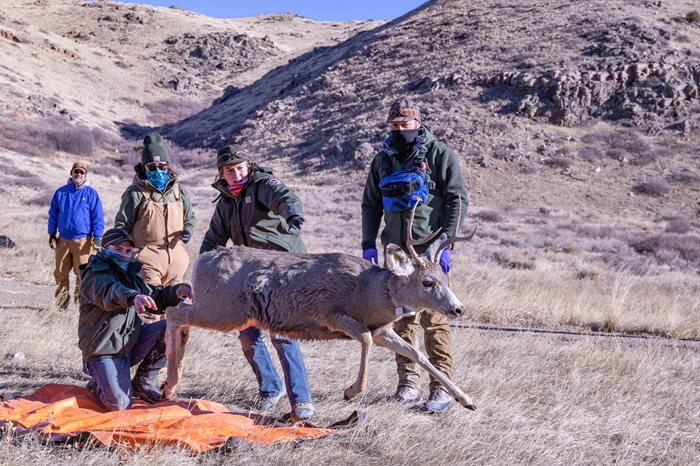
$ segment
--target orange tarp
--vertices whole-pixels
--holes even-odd
[[[110,412],[103,409],[89,390],[71,385],[49,384],[42,387],[31,396],[0,402],[0,423],[9,421],[16,426],[38,432],[52,440],[61,440],[88,433],[101,444],[108,446],[122,445],[134,449],[142,445],[181,445],[197,452],[201,452],[224,446],[230,438],[252,443],[261,444],[317,438],[332,433],[333,429],[275,424],[272,418],[241,412],[232,412],[222,404],[200,399],[162,401],[151,405],[137,400],[130,410]]]

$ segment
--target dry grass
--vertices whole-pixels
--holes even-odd
[[[0,441],[0,462],[11,464],[212,464],[225,463],[306,464],[563,464],[619,463],[628,464],[691,464],[700,450],[700,400],[697,350],[675,348],[659,343],[630,344],[622,340],[579,339],[568,341],[555,338],[456,330],[454,350],[457,382],[477,400],[480,409],[473,413],[457,407],[444,416],[430,416],[382,401],[392,391],[395,378],[393,358],[385,349],[372,352],[370,389],[364,398],[350,403],[342,402],[342,388],[352,380],[358,361],[358,346],[355,342],[305,343],[303,348],[322,425],[347,414],[354,408],[367,411],[368,421],[356,428],[318,441],[265,447],[245,446],[230,454],[212,454],[196,457],[172,447],[132,453],[102,449],[73,450],[42,445],[36,437],[6,438]],[[16,363],[1,362],[1,390],[26,393],[46,382],[83,383],[77,350],[67,341],[76,324],[76,315],[28,311],[22,316],[2,308],[2,316],[13,332],[3,331],[0,354],[12,349],[26,352],[27,360]],[[206,397],[244,408],[251,404],[256,389],[235,337],[195,329],[186,359],[186,369],[180,395]],[[41,350],[28,341],[38,326],[49,330],[41,337],[46,346]],[[278,415],[286,408],[282,402]]]
[[[582,221],[544,209],[528,216],[516,211],[481,209],[479,219],[485,222],[471,247],[461,245],[456,249],[452,287],[469,308],[462,324],[483,324],[582,331],[601,330],[628,333],[645,333],[665,337],[657,340],[610,339],[455,329],[454,352],[457,384],[475,399],[480,409],[473,413],[457,407],[445,416],[431,416],[385,402],[397,382],[392,354],[378,347],[372,352],[369,390],[361,400],[342,402],[342,391],[356,376],[360,346],[354,342],[302,343],[321,426],[348,415],[354,408],[366,411],[369,419],[361,426],[318,441],[262,447],[247,445],[230,454],[209,454],[198,457],[171,447],[133,453],[99,448],[79,450],[44,445],[34,436],[0,438],[0,464],[212,464],[217,463],[316,464],[508,464],[617,463],[630,464],[691,464],[700,450],[700,393],[696,390],[700,376],[697,344],[684,346],[664,338],[700,338],[700,278],[688,272],[651,267],[654,273],[647,276],[597,260],[590,261],[591,254],[623,258],[637,256],[623,239],[635,229]],[[0,308],[0,358],[10,352],[24,352],[26,360],[0,359],[0,392],[26,394],[49,382],[85,384],[78,351],[75,313],[59,313],[52,307],[52,260],[44,228],[48,206],[28,206],[42,189],[17,183],[12,199],[0,216],[4,233],[19,243],[16,249],[0,249],[0,291],[5,299]],[[249,410],[257,388],[236,337],[195,329],[185,359],[186,368],[179,396],[208,398]],[[309,251],[359,251],[359,184],[331,182],[319,175],[295,179],[286,175],[287,166],[275,166],[282,180],[289,181],[305,202],[307,221],[304,232]],[[181,176],[192,195],[200,222],[189,250],[193,257],[213,211],[210,168],[184,169]],[[108,171],[91,173],[91,180],[101,193],[109,225],[130,175]],[[69,162],[14,157],[17,166],[57,187],[65,180]],[[515,263],[532,264],[535,269],[504,268],[496,262],[479,259],[495,252]],[[289,408],[282,402],[275,414],[282,415]]]

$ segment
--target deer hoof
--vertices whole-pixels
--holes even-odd
[[[174,394],[174,389],[169,387],[164,383],[161,387],[162,393],[161,400],[166,400],[171,398]]]
[[[457,399],[458,402],[464,407],[470,410],[475,411],[476,411],[477,407],[469,397],[466,397],[462,399]]]

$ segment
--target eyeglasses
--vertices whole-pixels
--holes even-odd
[[[84,170],[80,169],[75,169],[74,168],[73,173],[80,175],[84,175],[87,173]]]
[[[145,163],[145,168],[150,171],[156,170],[156,168],[161,169],[165,169],[169,166],[167,162],[151,162],[146,164]]]

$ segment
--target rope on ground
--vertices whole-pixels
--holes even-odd
[[[470,329],[488,332],[521,333],[527,333],[551,335],[561,336],[584,337],[610,338],[625,339],[634,339],[639,341],[658,342],[665,344],[678,344],[693,347],[697,346],[700,347],[700,340],[688,338],[674,338],[651,335],[639,334],[633,334],[614,332],[605,332],[593,331],[587,332],[568,330],[561,330],[537,328],[515,327],[497,326],[482,324],[450,324],[450,327],[460,329]]]

